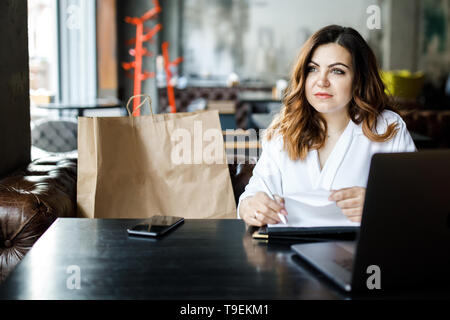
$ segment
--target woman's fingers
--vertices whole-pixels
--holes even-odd
[[[256,211],[255,214],[255,218],[256,220],[261,222],[263,225],[270,224],[276,224],[280,221],[276,220],[277,219],[279,219],[277,215],[275,220],[275,218],[271,215],[265,214],[258,211]]]
[[[281,197],[277,195],[274,195],[274,196],[276,203],[280,205],[281,206],[281,210],[277,211],[286,216],[287,216],[288,213],[287,212],[285,208],[285,202],[284,198]]]
[[[244,219],[245,222],[250,225],[260,227],[264,225],[261,221],[257,220],[255,215],[252,217],[246,217],[246,219]]]
[[[354,217],[362,215],[362,210],[359,206],[358,208],[348,208],[342,209],[342,212],[348,217]]]
[[[348,219],[353,222],[361,222],[362,220],[362,215],[360,214],[361,215],[351,216],[347,216]]]
[[[362,216],[362,207],[357,207],[355,208],[343,208],[342,211],[345,216],[350,220],[354,222],[361,222]]]
[[[337,205],[347,217],[350,220],[354,222],[361,222],[362,212],[364,204],[365,196],[365,188],[359,187],[353,187],[349,188],[345,188],[338,190],[332,191],[332,192],[329,198],[330,201],[336,201]]]
[[[281,222],[281,220],[278,215],[279,212],[282,212],[283,214],[287,214],[287,213],[284,208],[284,205],[282,205],[276,201],[269,198],[267,194],[263,193],[265,194],[260,195],[260,198],[258,202],[257,210],[258,212],[263,214],[273,221],[276,221],[270,223],[274,223]]]
[[[258,219],[258,220],[263,221],[271,221],[268,223],[275,224],[281,221],[276,212],[270,207],[264,203],[258,203],[258,205],[256,209],[257,213],[263,216],[263,217]]]
[[[282,221],[281,220],[277,212],[282,212],[283,214],[287,214],[284,208],[283,199],[277,201],[270,198],[265,192],[259,192],[254,196],[248,200],[250,200],[246,206],[245,213],[243,219],[249,224],[255,226],[262,226],[268,224],[276,224]]]
[[[341,209],[350,208],[357,208],[362,206],[362,200],[359,198],[350,198],[352,199],[348,199],[336,201],[337,206],[341,208]]]
[[[277,222],[263,214],[258,212],[258,211],[253,212],[255,213],[249,213],[244,217],[244,221],[249,224],[255,226],[259,227],[263,226],[267,224],[276,224]]]
[[[277,221],[281,221],[280,216],[279,218],[279,213],[285,216],[287,215],[287,213],[284,207],[285,206],[278,205],[280,204],[272,200],[271,202],[267,204],[267,205],[270,210],[270,217],[277,220]]]
[[[284,198],[281,197],[277,195],[274,195],[275,201],[282,205],[284,208],[285,202]]]
[[[353,198],[363,197],[365,194],[365,188],[359,187],[353,187],[349,188],[345,188],[338,190],[333,190],[329,198],[330,201],[336,201],[348,199]]]

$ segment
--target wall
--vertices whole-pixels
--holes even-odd
[[[450,107],[450,84],[448,80],[450,72],[450,0],[382,0],[385,23],[383,42],[383,68],[392,70],[407,69],[413,71],[423,71],[425,75],[425,84],[420,101],[428,108],[446,109]]]
[[[325,25],[336,24],[353,27],[359,31],[366,40],[380,47],[381,35],[382,30],[369,30],[367,26],[367,7],[373,4],[378,4],[378,0],[339,0],[317,0],[313,1],[303,0],[232,0],[228,1],[216,0],[184,0],[182,37],[185,61],[183,73],[190,76],[211,77],[225,77],[232,72],[236,72],[243,78],[271,81],[288,76],[292,64],[301,46],[310,35]]]
[[[418,55],[419,51],[420,32],[421,28],[420,17],[420,4],[418,0],[385,0],[383,4],[389,9],[385,10],[384,55],[383,69],[408,69],[414,71],[418,70],[419,59]]]
[[[165,0],[160,2],[164,10],[159,20],[163,23],[163,29],[158,38],[159,47],[162,41],[170,41],[170,57],[184,56],[184,61],[180,66],[179,74],[195,79],[208,79],[208,81],[195,81],[199,85],[225,84],[227,76],[232,72],[236,72],[242,80],[261,80],[266,83],[273,83],[276,79],[288,77],[291,66],[302,44],[313,32],[326,25],[334,23],[353,27],[359,31],[374,51],[382,68],[391,70],[404,69],[425,71],[427,81],[437,88],[441,90],[450,71],[450,0],[282,0]],[[369,29],[366,22],[371,14],[366,11],[370,5],[379,6],[381,15],[381,29]],[[137,11],[141,4],[140,13],[149,6],[149,1],[134,0],[125,6]]]
[[[0,38],[2,42],[0,46],[0,156],[0,176],[7,174],[30,161],[30,149],[31,145],[30,122],[29,89],[29,74],[28,51],[27,24],[27,0],[2,0],[0,3]]]
[[[182,54],[182,44],[180,40],[180,36],[182,28],[182,16],[184,1],[182,0],[164,0],[159,2],[162,8],[162,10],[160,17],[160,21],[164,28],[160,31],[159,44],[159,48],[161,48],[162,42],[167,41],[169,42],[169,53],[171,60],[183,55]],[[158,51],[161,53],[161,50]]]
[[[99,98],[104,98],[117,97],[118,78],[117,73],[118,73],[117,46],[117,30],[115,18],[116,18],[117,14],[116,0],[104,0],[100,1],[97,1],[97,10],[96,14],[97,18],[97,67],[98,73],[97,94]]]
[[[437,87],[442,87],[450,72],[450,0],[422,0],[420,10],[421,33],[418,60],[418,68],[425,71],[428,81]]]

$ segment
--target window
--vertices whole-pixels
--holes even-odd
[[[59,74],[60,80],[60,102],[67,103],[82,103],[91,102],[97,98],[96,32],[96,1],[88,0],[58,0],[58,11],[59,21],[58,25],[60,66]]]
[[[56,29],[57,24],[56,13],[56,0],[28,0],[28,28],[29,50],[30,84],[30,95],[32,104],[40,104],[54,102],[57,97],[59,88],[58,85],[58,69]]]
[[[97,98],[96,33],[96,1],[88,0],[28,0],[29,49],[30,65],[30,96],[33,104],[43,104],[55,102],[72,103],[91,101]]]
[[[53,152],[64,152],[67,146],[56,143],[61,129],[76,128],[73,124],[76,120],[77,110],[72,109],[71,105],[82,105],[92,103],[97,97],[96,8],[97,1],[89,0],[28,0],[29,51],[30,77],[31,132],[32,138],[32,159],[38,158]],[[75,136],[75,141],[63,142],[69,145],[76,145],[76,133],[69,137]],[[55,125],[59,130],[51,130]],[[57,107],[60,109],[52,109],[47,107]],[[64,128],[62,124],[71,124]],[[53,105],[42,108],[49,104]]]

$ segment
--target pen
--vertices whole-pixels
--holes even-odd
[[[274,196],[268,187],[265,182],[261,177],[260,180],[262,183],[264,187],[266,192],[272,200],[276,201],[275,197]],[[278,212],[278,216],[283,223],[286,224],[287,224],[287,220],[285,216],[282,214]]]

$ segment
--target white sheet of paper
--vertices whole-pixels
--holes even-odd
[[[359,226],[360,223],[351,221],[343,214],[341,210],[334,201],[328,201],[328,198],[331,192],[326,190],[318,190],[313,192],[294,195],[284,195],[285,207],[288,214],[287,217],[288,223],[269,224],[269,227],[320,227]]]

